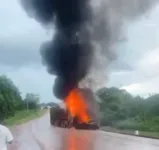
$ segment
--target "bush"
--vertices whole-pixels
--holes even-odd
[[[123,120],[125,121],[121,121],[115,124],[114,126],[119,129],[123,129],[134,130],[138,130],[140,128],[140,124],[136,122],[133,120]]]
[[[109,111],[105,112],[107,113],[102,114],[102,116],[100,120],[101,122],[101,126],[112,126],[114,123],[118,121],[118,117],[115,112]]]
[[[24,123],[35,118],[39,116],[45,112],[44,110],[40,110],[34,109],[36,110],[28,110],[30,111],[25,110],[21,111],[17,111],[13,117],[10,117],[4,120],[3,123],[3,124],[8,125],[15,125],[19,124]]]

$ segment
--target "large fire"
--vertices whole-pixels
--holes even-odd
[[[77,117],[77,118],[80,123],[89,123],[87,122],[91,121],[91,119],[87,111],[87,104],[85,102],[84,98],[81,93],[79,89],[77,88],[78,89],[73,89],[66,98],[65,101],[66,107],[73,118]]]

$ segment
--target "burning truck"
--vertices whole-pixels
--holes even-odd
[[[73,127],[77,129],[85,129],[94,130],[99,129],[100,123],[98,113],[99,115],[99,110],[97,102],[95,99],[95,97],[91,91],[91,90],[84,88],[86,89],[82,89],[78,88],[77,89],[73,89],[64,101],[65,105],[65,108],[61,108],[60,106],[52,107],[50,110],[50,122],[52,125],[64,128],[69,128]]]

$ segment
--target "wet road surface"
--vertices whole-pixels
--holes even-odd
[[[159,140],[157,140],[132,136],[113,133],[110,133],[102,131],[82,131],[84,130],[79,131],[72,129],[64,129],[53,127],[50,125],[49,120],[49,115],[48,113],[39,119],[34,120],[27,123],[23,125],[18,126],[10,130],[14,133],[13,134],[15,139],[13,145],[9,146],[9,150],[159,150]]]

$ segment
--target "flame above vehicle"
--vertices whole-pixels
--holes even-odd
[[[91,118],[89,114],[88,113],[88,107],[85,101],[85,99],[82,94],[80,90],[78,88],[74,88],[76,89],[71,90],[68,95],[65,99],[66,108],[67,108],[70,114],[73,118],[77,118],[80,123],[87,123],[92,120],[91,119]]]

